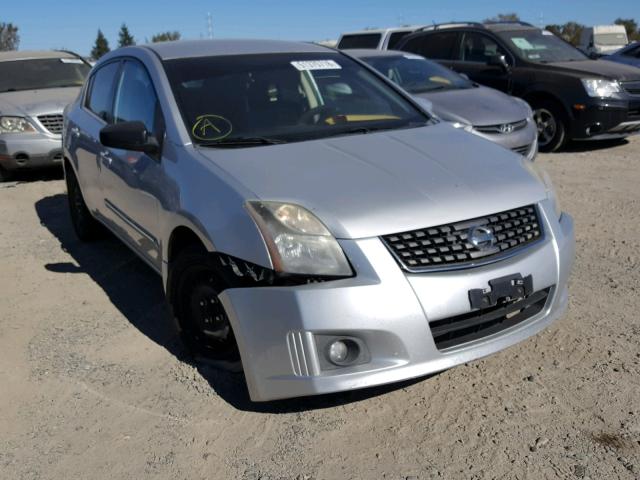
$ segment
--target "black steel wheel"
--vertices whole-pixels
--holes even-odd
[[[224,306],[218,296],[224,288],[224,283],[216,271],[217,266],[211,257],[202,248],[190,247],[179,254],[171,266],[169,275],[170,289],[170,306],[184,342],[191,352],[198,358],[228,363],[229,365],[239,363],[240,357],[233,330]]]

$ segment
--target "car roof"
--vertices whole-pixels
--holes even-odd
[[[255,54],[294,53],[328,53],[334,50],[317,44],[310,43],[274,40],[230,39],[216,39],[214,40],[200,40],[165,42],[144,45],[144,47],[152,50],[163,60],[198,57]]]
[[[412,26],[394,27],[382,29],[369,29],[357,31],[346,32],[341,34],[341,37],[348,35],[378,34],[381,33],[388,33],[408,31],[411,32],[418,29],[424,25],[416,25]]]
[[[345,49],[341,51],[358,58],[385,57],[395,57],[409,55],[409,53],[401,51],[393,50],[364,49]]]
[[[422,33],[429,33],[449,30],[454,29],[472,29],[497,32],[508,31],[524,31],[539,30],[539,28],[524,22],[487,22],[483,23],[475,22],[462,22],[455,22],[430,25],[422,27],[412,34],[412,36]]]
[[[75,54],[64,51],[9,51],[7,52],[0,52],[0,61],[12,61],[32,59],[63,58],[78,58]]]

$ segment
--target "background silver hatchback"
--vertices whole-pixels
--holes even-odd
[[[549,179],[525,158],[428,116],[403,90],[343,53],[315,45],[272,41],[216,41],[154,44],[120,49],[104,57],[95,67],[80,97],[66,110],[64,140],[65,168],[71,218],[80,239],[96,238],[104,224],[162,276],[169,303],[186,342],[195,354],[227,367],[242,363],[251,398],[258,401],[355,389],[421,376],[493,353],[535,334],[561,315],[567,304],[567,283],[574,256],[573,221],[560,211]]]
[[[404,52],[361,49],[345,51],[362,60],[418,98],[425,99],[431,102],[433,114],[457,127],[485,138],[526,157],[530,160],[534,160],[538,151],[538,133],[532,110],[526,102],[494,89],[482,86],[455,72],[416,54]]]

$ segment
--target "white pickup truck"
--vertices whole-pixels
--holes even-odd
[[[340,36],[337,46],[338,49],[367,49],[390,50],[394,48],[403,37],[423,26],[420,25],[381,29],[370,29],[352,32],[344,33]]]

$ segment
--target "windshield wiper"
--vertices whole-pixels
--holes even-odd
[[[220,148],[228,148],[248,146],[273,145],[288,143],[285,140],[262,137],[235,137],[211,142],[204,142],[198,143],[198,146]]]

